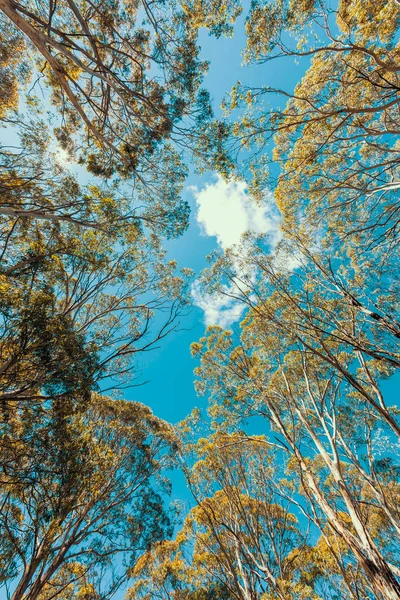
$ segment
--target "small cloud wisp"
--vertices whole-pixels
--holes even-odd
[[[207,184],[201,189],[192,186],[191,190],[194,195],[197,207],[197,220],[204,235],[216,237],[218,245],[223,251],[240,244],[243,234],[249,231],[268,236],[271,249],[275,248],[281,238],[281,234],[279,226],[280,218],[271,193],[266,194],[264,205],[258,205],[249,197],[246,182],[233,180],[226,182],[218,175],[215,181]],[[203,310],[206,325],[218,325],[224,328],[228,327],[239,320],[244,310],[245,306],[229,296],[229,288],[227,295],[220,293],[204,293],[198,280],[192,286],[192,295],[194,303]]]

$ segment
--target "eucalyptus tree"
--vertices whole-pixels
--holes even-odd
[[[285,559],[300,540],[300,533],[297,528],[297,520],[283,503],[277,505],[273,490],[267,485],[259,485],[262,479],[264,484],[271,474],[273,459],[263,438],[245,438],[239,434],[217,434],[208,439],[200,439],[194,449],[195,463],[187,472],[188,481],[197,505],[187,515],[184,525],[174,541],[167,541],[157,544],[139,560],[132,571],[134,582],[131,592],[132,598],[180,598],[185,596],[197,598],[196,591],[213,589],[216,597],[249,600],[261,597],[269,598],[267,590],[277,594],[277,598],[290,598],[291,583],[285,580]]]
[[[200,60],[197,39],[198,28],[204,24],[217,34],[229,32],[230,23],[236,16],[235,2],[219,7],[210,4],[207,11],[199,3],[159,2],[77,2],[69,0],[54,5],[50,3],[19,2],[4,0],[1,5],[6,38],[25,67],[20,78],[22,84],[30,74],[43,80],[50,90],[53,105],[60,111],[61,124],[57,131],[60,144],[71,145],[76,133],[82,134],[77,141],[81,158],[93,173],[109,176],[116,171],[125,176],[133,175],[141,182],[151,186],[152,177],[160,177],[162,170],[157,155],[165,153],[161,146],[172,136],[177,143],[187,144],[191,137],[196,137],[195,123],[202,120],[209,110],[208,94],[199,89],[207,65]],[[14,87],[19,83],[14,76]]]
[[[210,414],[218,427],[236,431],[245,418],[263,417],[269,442],[277,441],[286,454],[287,471],[298,481],[294,493],[301,498],[309,519],[318,527],[350,597],[400,598],[398,554],[399,534],[399,471],[394,461],[400,433],[397,410],[383,384],[399,367],[398,242],[398,147],[398,32],[400,13],[398,2],[306,1],[253,2],[246,24],[247,40],[245,60],[262,64],[272,59],[312,59],[294,92],[262,86],[255,88],[238,83],[226,103],[227,112],[248,106],[231,128],[240,148],[251,149],[242,171],[253,175],[249,191],[261,203],[266,185],[271,187],[280,209],[285,239],[272,254],[264,238],[247,237],[241,246],[229,250],[217,257],[203,278],[204,291],[226,295],[247,309],[239,330],[232,333],[213,326],[192,350],[202,359],[197,371],[199,392],[211,396]],[[283,107],[266,105],[269,95],[278,94]],[[222,173],[229,173],[229,164],[222,161]],[[320,564],[315,553],[309,564]],[[378,439],[385,439],[384,450]]]
[[[128,566],[156,539],[170,535],[170,524],[163,507],[161,470],[170,464],[170,429],[141,405],[95,396],[94,391],[133,385],[139,374],[136,353],[147,351],[177,326],[179,314],[186,309],[185,289],[188,272],[178,273],[175,261],[166,261],[160,240],[163,234],[173,236],[186,225],[177,208],[151,206],[146,214],[121,193],[118,183],[108,187],[101,182],[80,186],[75,176],[57,164],[54,156],[46,147],[49,135],[40,121],[30,127],[22,123],[21,148],[2,148],[1,196],[0,341],[0,481],[1,505],[0,532],[2,583],[13,599],[108,598],[124,583]]]
[[[178,316],[185,308],[185,275],[177,272],[175,263],[165,261],[160,239],[179,235],[187,227],[188,207],[179,197],[181,189],[171,175],[171,188],[164,188],[163,201],[142,196],[119,181],[107,184],[98,179],[85,184],[79,184],[79,177],[59,162],[56,151],[52,145],[49,124],[39,111],[34,110],[30,119],[14,115],[13,124],[16,143],[1,146],[0,182],[1,332],[1,393],[5,413],[18,401],[70,393],[73,387],[76,399],[86,397],[104,379],[124,374],[125,382],[134,366],[133,358],[138,351],[148,349],[176,326]],[[158,314],[157,327],[153,328],[154,316]],[[185,174],[180,172],[181,186]]]
[[[152,543],[171,534],[171,525],[164,506],[165,478],[160,474],[171,462],[173,443],[170,426],[154,416],[148,408],[138,403],[112,400],[94,394],[84,411],[72,412],[64,402],[22,406],[7,423],[8,434],[18,442],[10,445],[7,466],[2,472],[0,487],[1,500],[0,533],[3,566],[0,584],[13,600],[64,598],[104,598],[112,596],[126,579],[127,570]]]
[[[76,397],[86,396],[101,380],[132,371],[132,359],[138,350],[146,350],[173,328],[176,317],[185,304],[183,278],[175,273],[175,262],[165,264],[160,238],[179,236],[188,225],[189,206],[180,196],[187,172],[179,148],[202,138],[200,130],[211,114],[208,92],[199,89],[206,66],[199,58],[197,35],[199,27],[206,25],[217,35],[230,32],[232,22],[238,13],[234,3],[205,8],[197,3],[158,2],[78,3],[68,1],[55,5],[4,1],[1,6],[1,64],[4,102],[1,117],[6,133],[17,134],[18,142],[3,143],[0,158],[1,273],[3,290],[1,317],[2,362],[2,398],[5,414],[16,401],[69,393],[74,384]],[[85,186],[59,162],[60,149],[65,152],[64,161],[81,162],[98,179]],[[52,132],[34,90],[44,83],[48,100],[55,107]],[[19,100],[24,100],[32,116],[24,119],[17,111]],[[158,330],[151,337],[150,326],[156,313],[160,315]],[[27,96],[21,95],[30,85]]]
[[[176,600],[186,597],[196,599],[212,597],[240,600],[319,600],[333,598],[373,598],[367,582],[360,573],[345,545],[335,534],[327,529],[321,531],[320,537],[309,532],[315,520],[313,513],[297,492],[301,479],[297,472],[291,469],[284,455],[284,447],[265,436],[248,435],[243,430],[229,434],[221,430],[206,439],[201,439],[185,448],[186,475],[196,503],[187,516],[183,526],[174,540],[159,542],[139,559],[131,572],[134,582],[128,594],[129,598]]]
[[[87,397],[100,380],[131,372],[136,351],[145,350],[171,330],[182,307],[186,306],[184,277],[175,273],[175,262],[166,264],[159,239],[180,235],[188,225],[189,206],[180,196],[187,172],[178,148],[197,135],[196,128],[210,117],[208,94],[199,88],[206,66],[198,59],[197,31],[205,19],[216,35],[228,32],[236,13],[232,5],[213,11],[197,5],[159,2],[97,4],[67,2],[56,5],[2,3],[1,62],[4,103],[1,117],[6,136],[10,130],[19,141],[2,144],[0,159],[1,272],[3,291],[1,315],[2,362],[2,398],[5,415],[17,401],[70,393],[73,385],[76,398]],[[17,113],[19,97],[28,84],[34,88],[43,82],[47,85],[59,124],[52,133],[42,106],[30,90],[24,102],[31,107],[29,119]],[[85,186],[59,162],[60,148],[65,151],[64,161],[81,161],[97,179]],[[156,333],[150,331],[155,313],[160,316]]]
[[[187,228],[189,207],[180,194],[188,171],[182,152],[188,148],[203,156],[204,140],[209,137],[208,126],[212,113],[209,93],[200,87],[208,65],[199,58],[198,29],[205,25],[213,35],[229,35],[239,10],[235,3],[164,2],[76,3],[70,0],[57,4],[5,1],[0,6],[0,65],[3,102],[0,117],[7,128],[4,138],[22,128],[22,153],[6,143],[2,146],[0,185],[0,215],[19,216],[42,220],[58,220],[106,230],[124,221],[141,219],[148,227],[167,237],[178,235]],[[43,145],[65,153],[64,161],[81,163],[93,175],[107,182],[107,193],[79,189],[70,179],[59,180],[43,160]],[[45,136],[43,110],[51,104],[52,132]],[[22,123],[17,108],[35,107],[31,121]],[[36,95],[39,89],[45,97],[44,104]]]
[[[368,580],[370,589],[377,597],[399,598],[399,568],[396,564],[400,531],[397,501],[399,490],[398,469],[393,462],[399,437],[398,410],[387,402],[382,384],[398,366],[397,303],[384,292],[391,281],[380,280],[378,271],[353,270],[351,264],[330,258],[330,250],[309,256],[298,244],[291,259],[297,266],[292,270],[283,267],[284,262],[291,262],[288,245],[278,248],[276,256],[269,256],[262,241],[248,238],[244,246],[228,251],[216,261],[204,280],[210,288],[229,295],[248,308],[237,341],[233,333],[212,327],[206,336],[193,346],[194,353],[201,355],[201,365],[197,371],[199,393],[209,393],[212,401],[212,417],[227,427],[237,427],[239,421],[257,415],[267,420],[268,435],[277,435],[287,453],[291,471],[297,471],[301,481],[298,490],[312,506],[316,523],[322,532],[327,527],[343,541]],[[373,310],[374,302],[391,307],[390,317]],[[382,456],[377,449],[377,441],[381,435],[387,438],[386,452]]]
[[[286,576],[286,566],[293,549],[304,544],[306,539],[298,529],[298,520],[291,510],[292,506],[277,494],[278,487],[270,485],[272,477],[279,478],[273,454],[262,436],[249,437],[238,432],[231,435],[221,433],[199,441],[195,449],[197,461],[188,474],[189,484],[198,504],[189,514],[185,526],[195,542],[193,565],[216,580],[221,582],[229,590],[231,597],[249,600],[265,597],[290,598],[297,584],[295,575],[288,580]]]
[[[66,152],[59,151],[51,130],[51,119],[44,114],[43,107],[37,107],[29,110],[25,116],[17,113],[3,119],[4,133],[0,148],[0,216],[8,217],[11,224],[19,218],[53,222],[56,229],[57,222],[75,224],[83,229],[87,228],[109,233],[114,237],[121,227],[121,237],[130,224],[135,228],[144,226],[157,234],[168,238],[180,235],[187,227],[189,211],[188,204],[180,197],[187,171],[179,162],[176,151],[171,147],[165,148],[162,156],[156,153],[155,160],[159,160],[159,168],[165,172],[167,179],[153,182],[154,195],[150,196],[147,188],[119,178],[108,180],[92,176],[89,180],[84,174],[68,164],[72,157]]]
[[[119,234],[115,240],[109,234],[69,225],[55,228],[53,223],[37,226],[18,218],[4,232],[3,260],[1,278],[1,397],[5,411],[20,401],[38,400],[74,392],[76,398],[84,398],[104,379],[114,378],[113,386],[119,386],[115,379],[121,376],[125,382],[135,366],[133,359],[138,352],[148,349],[176,327],[179,314],[185,309],[185,276],[176,272],[176,262],[165,262],[163,251],[155,239],[148,239],[139,229],[128,226],[123,239]],[[157,325],[153,325],[155,312],[159,315]]]
[[[297,60],[303,75],[293,89],[272,88],[267,81],[256,88],[240,82],[233,89],[225,104],[227,111],[241,107],[242,111],[232,128],[238,145],[251,149],[246,166],[253,172],[252,191],[257,197],[266,186],[272,187],[282,215],[285,230],[289,234],[306,221],[326,233],[327,226],[343,240],[350,238],[358,241],[361,248],[379,245],[383,248],[397,248],[399,220],[398,194],[399,176],[398,136],[399,132],[399,50],[397,42],[400,20],[400,6],[396,0],[359,2],[355,0],[268,1],[260,0],[252,3],[246,23],[247,41],[244,60],[249,64],[265,64],[272,60],[284,61]]]

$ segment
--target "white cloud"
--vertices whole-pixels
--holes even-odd
[[[273,202],[272,194],[268,194],[262,207],[248,197],[246,183],[241,181],[233,181],[225,182],[219,175],[215,182],[207,184],[203,189],[192,187],[197,206],[197,220],[201,227],[204,234],[210,236],[215,236],[220,247],[225,249],[239,243],[243,233],[250,231],[257,233],[269,234],[271,238],[270,243],[275,246],[280,237],[278,212]]]
[[[214,182],[207,184],[203,189],[191,188],[195,198],[197,207],[197,219],[204,235],[215,236],[220,247],[224,250],[240,243],[242,235],[248,231],[268,236],[271,249],[275,247],[281,237],[279,226],[279,213],[274,203],[272,194],[266,195],[264,205],[258,205],[248,196],[246,183],[239,181],[233,181],[225,182],[219,175]],[[207,294],[201,288],[197,281],[193,286],[192,293],[194,303],[203,310],[206,325],[217,325],[226,328],[239,320],[245,308],[244,304],[226,295],[219,293]],[[226,289],[227,294],[234,291],[232,285],[232,289]]]
[[[223,328],[227,328],[235,322],[239,320],[245,308],[245,305],[221,293],[214,293],[212,294],[206,293],[202,290],[197,280],[192,287],[192,295],[194,303],[204,311],[204,318],[206,326],[214,325],[218,325]]]

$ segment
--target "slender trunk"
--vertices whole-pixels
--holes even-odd
[[[30,563],[25,569],[21,579],[18,584],[10,600],[23,600],[25,593],[28,588],[37,569],[40,563],[40,558],[35,558]]]
[[[296,445],[286,430],[285,426],[276,410],[273,402],[268,397],[263,396],[270,412],[271,418],[289,445],[300,466],[305,480],[319,509],[324,513],[331,527],[346,543],[359,563],[378,598],[381,597],[385,600],[400,600],[400,584],[390,567],[376,547],[367,530],[363,527],[349,496],[347,488],[338,481],[340,491],[348,509],[350,508],[350,516],[355,527],[357,535],[353,534],[341,521],[319,488],[314,476]]]
[[[316,501],[326,516],[330,525],[343,539],[353,553],[363,570],[378,598],[381,597],[385,600],[400,600],[400,583],[396,578],[392,570],[373,543],[369,538],[368,532],[364,531],[363,534],[364,541],[367,547],[363,547],[361,541],[346,528],[337,517],[334,510],[330,506],[327,501],[322,495],[315,481],[313,476],[308,470],[307,466],[302,457],[298,456],[306,480]]]

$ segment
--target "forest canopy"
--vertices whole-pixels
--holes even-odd
[[[400,362],[399,265],[400,217],[400,1],[391,0],[254,0],[249,4],[234,0],[38,0],[0,0],[0,591],[7,600],[328,600],[400,600],[400,407],[397,394]],[[202,273],[186,264],[203,246],[194,232],[188,193],[217,174],[220,192],[231,184],[254,215],[239,244],[215,244]],[[162,401],[168,384],[166,371],[176,367],[184,380],[187,362],[177,341],[184,330],[190,338],[195,391],[208,402],[201,411],[183,399],[186,417],[171,423],[153,413],[150,392],[145,403],[132,400],[137,389],[155,372]],[[200,334],[195,294],[215,306],[233,306],[229,327],[213,312],[214,321]],[[242,67],[224,63],[223,74],[212,71],[225,37],[240,45]],[[223,226],[234,229],[233,198],[226,195],[227,215],[218,215],[218,197],[211,206]],[[220,98],[216,92],[233,72],[236,79]],[[174,258],[181,243],[185,260]],[[153,366],[146,357],[156,348]]]

